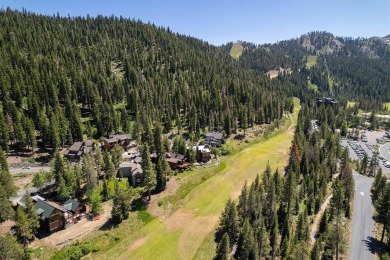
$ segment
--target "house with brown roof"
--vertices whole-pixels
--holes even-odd
[[[96,147],[95,143],[91,140],[87,140],[83,142],[76,142],[65,152],[64,156],[70,161],[79,161],[81,157],[85,154],[92,152],[94,152]]]
[[[209,145],[205,144],[206,145],[198,145],[193,147],[193,150],[195,150],[195,153],[196,161],[201,162],[208,162],[211,158],[211,151]]]
[[[172,170],[181,169],[185,169],[189,167],[190,165],[191,164],[187,163],[186,162],[185,156],[177,153],[166,152],[165,155],[166,159]]]
[[[131,135],[129,134],[120,134],[116,135],[110,135],[108,139],[103,140],[102,145],[104,148],[104,149],[109,151],[110,150],[117,144],[121,145],[125,150],[128,150],[132,148],[137,146],[136,142],[132,141],[131,139]]]

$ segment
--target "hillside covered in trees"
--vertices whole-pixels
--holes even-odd
[[[132,131],[136,138],[144,133],[150,133],[151,125],[160,121],[167,132],[174,127],[185,129],[194,137],[199,136],[205,128],[224,130],[228,134],[238,127],[246,128],[256,123],[268,123],[282,116],[283,110],[292,110],[292,100],[288,95],[288,85],[281,82],[271,81],[264,76],[246,69],[241,69],[224,50],[192,37],[172,33],[169,29],[120,17],[74,17],[44,16],[7,9],[0,11],[0,99],[1,103],[0,124],[0,140],[2,148],[7,149],[10,144],[28,148],[37,146],[57,148],[81,139],[86,135],[98,138],[119,131],[130,132],[130,121],[136,121]]]
[[[265,74],[268,70],[291,69],[292,73],[287,78],[296,86],[298,85],[308,90],[310,83],[316,85],[320,95],[335,96],[345,105],[347,100],[356,101],[359,107],[365,110],[374,109],[378,110],[382,109],[382,104],[390,101],[390,96],[388,89],[390,82],[390,46],[385,37],[362,38],[358,39],[338,37],[326,32],[312,32],[295,39],[283,41],[273,44],[256,45],[251,43],[243,42],[244,50],[239,60],[239,65]],[[230,48],[231,43],[222,47]],[[310,64],[310,59],[315,61]]]

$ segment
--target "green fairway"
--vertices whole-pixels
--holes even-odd
[[[243,49],[243,46],[239,43],[234,43],[231,49],[230,54],[233,58],[238,59],[242,53]]]
[[[288,161],[289,148],[293,137],[294,128],[299,109],[299,101],[295,100],[295,110],[292,117],[277,134],[267,140],[253,145],[230,157],[226,157],[222,159],[226,164],[226,169],[205,181],[191,191],[182,201],[182,206],[164,219],[156,218],[140,229],[131,234],[119,244],[106,252],[103,252],[96,257],[103,259],[192,259],[196,256],[208,259],[212,258],[215,245],[211,238],[225,204],[229,198],[237,199],[246,180],[250,183],[255,179],[256,175],[263,172],[268,161],[274,171],[277,166],[281,172]]]
[[[307,60],[306,67],[310,69],[310,68],[316,64],[317,60],[317,56],[315,55],[309,55],[307,58]]]

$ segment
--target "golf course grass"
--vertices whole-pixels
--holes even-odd
[[[113,248],[97,256],[100,259],[191,259],[199,257],[209,259],[213,257],[215,245],[211,238],[218,223],[220,215],[228,198],[236,199],[240,193],[245,181],[252,182],[258,174],[262,174],[268,161],[273,171],[278,167],[281,173],[288,160],[289,148],[292,140],[300,104],[296,98],[295,103],[295,110],[290,120],[274,135],[267,140],[253,145],[232,156],[223,157],[222,161],[226,164],[226,168],[193,189],[182,201],[182,206],[164,219],[156,218],[129,236]]]

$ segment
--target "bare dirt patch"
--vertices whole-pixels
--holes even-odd
[[[14,177],[14,182],[17,187],[22,190],[24,190],[28,188],[32,185],[32,180],[34,175],[32,174],[28,174],[27,176],[19,177]]]
[[[147,239],[146,237],[142,237],[144,238],[141,238],[135,241],[132,245],[126,252],[127,253],[123,255],[125,256],[120,258],[121,259],[127,259],[127,254],[129,254],[129,253],[143,245],[146,241]]]
[[[151,196],[151,200],[149,205],[148,208],[148,212],[153,215],[160,218],[160,219],[164,219],[169,215],[170,211],[169,209],[164,209],[164,207],[158,205],[158,202],[162,200],[164,198],[175,193],[181,184],[176,178],[177,177],[171,177],[169,181],[167,182],[166,189],[162,192],[158,194],[154,195]]]

